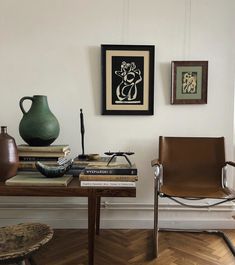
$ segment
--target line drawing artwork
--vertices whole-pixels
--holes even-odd
[[[197,93],[197,73],[195,72],[183,72],[182,75],[182,93],[185,94],[193,94]]]
[[[116,96],[118,100],[114,101],[118,104],[123,103],[141,103],[141,101],[136,99],[138,95],[138,84],[140,85],[141,80],[142,82],[142,75],[140,69],[137,68],[135,63],[133,62],[127,62],[123,61],[121,64],[120,69],[115,71],[115,74],[121,78],[121,82],[118,85],[116,89]]]

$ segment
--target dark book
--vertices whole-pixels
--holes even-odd
[[[25,156],[19,156],[19,161],[35,161],[33,162],[38,161],[58,161],[58,158],[60,157],[41,157]]]
[[[24,161],[19,161],[18,167],[18,171],[27,170],[27,171],[34,170],[36,169],[35,162],[37,161],[22,160]],[[40,161],[49,166],[54,166],[58,165],[57,160],[42,160]]]
[[[88,165],[88,166],[84,168],[83,174],[86,175],[137,175],[137,169],[134,163],[131,167],[129,164],[124,164],[112,163],[109,165],[97,165],[99,164],[93,165]]]
[[[66,173],[67,174],[72,175],[74,177],[79,177],[84,168],[73,168],[73,167],[69,169]]]
[[[77,156],[74,160],[74,164],[77,165],[82,166],[86,167],[84,166],[95,164],[95,165],[98,164],[107,165],[108,161],[109,163],[110,157],[99,157],[98,159],[90,160],[86,160],[78,159]],[[116,159],[113,159],[115,160],[111,160],[115,162]]]

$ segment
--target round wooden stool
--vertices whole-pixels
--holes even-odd
[[[21,265],[26,264],[32,265],[36,263],[34,263],[31,258],[31,254],[45,244],[52,238],[53,234],[53,230],[47,225],[39,223],[22,223],[24,224],[13,225],[0,228],[0,264],[17,264]]]

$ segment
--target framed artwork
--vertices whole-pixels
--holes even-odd
[[[171,89],[171,104],[207,104],[207,94],[208,72],[208,61],[172,61],[171,66],[171,76],[172,80]]]
[[[102,75],[102,115],[153,115],[154,87],[154,57],[155,47],[151,45],[101,45]]]

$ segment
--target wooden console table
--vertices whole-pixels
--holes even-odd
[[[88,197],[88,265],[94,265],[94,254],[95,232],[99,235],[100,215],[100,197],[136,197],[136,188],[132,188],[126,187],[125,188],[119,187],[81,187],[78,179],[74,178],[71,182],[67,187],[53,187],[47,186],[43,187],[35,186],[8,186],[4,183],[0,181],[0,196],[23,196],[58,197]]]

